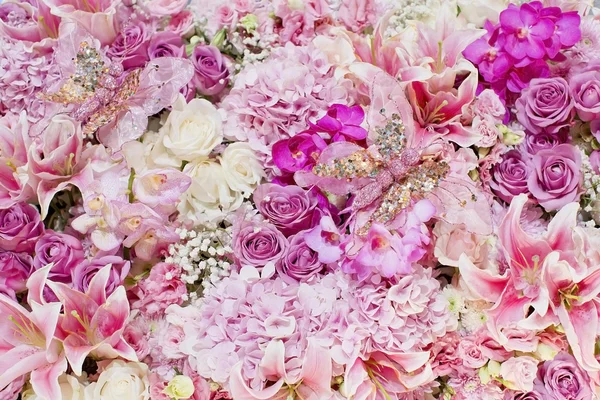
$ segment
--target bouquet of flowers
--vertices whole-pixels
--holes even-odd
[[[451,400],[591,400],[600,395],[600,11],[590,0],[519,1],[491,0],[4,0],[0,5],[0,400],[227,400]]]

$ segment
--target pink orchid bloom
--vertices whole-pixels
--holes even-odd
[[[16,378],[31,372],[30,380],[36,394],[43,399],[49,400],[61,398],[61,392],[57,379],[67,368],[67,362],[62,350],[61,344],[55,335],[61,309],[61,303],[46,303],[41,300],[41,287],[38,283],[44,281],[52,265],[48,265],[32,274],[27,285],[29,290],[28,301],[31,311],[29,311],[7,296],[0,294],[0,390],[6,386]]]
[[[345,397],[359,400],[377,400],[392,399],[390,395],[408,392],[433,380],[434,376],[429,362],[430,352],[400,353],[393,353],[385,354],[381,352],[372,353],[370,360],[365,361],[358,358],[346,368],[343,385],[340,391]]]
[[[577,242],[583,239],[575,234],[579,204],[572,203],[562,208],[550,223],[547,232],[540,238],[532,238],[520,226],[521,211],[528,200],[524,194],[513,199],[510,208],[499,229],[499,237],[510,268],[504,275],[495,275],[487,271],[479,269],[463,254],[459,260],[460,272],[468,287],[481,298],[496,304],[489,312],[488,328],[493,337],[501,344],[506,344],[508,339],[503,329],[516,325],[523,329],[542,330],[553,324],[561,324],[577,360],[586,370],[600,370],[600,365],[594,356],[595,337],[587,333],[598,331],[598,302],[596,298],[600,292],[600,267],[588,267],[577,255],[583,245]]]
[[[308,247],[318,253],[319,261],[326,264],[332,263],[338,261],[341,257],[343,252],[341,248],[342,235],[332,218],[328,215],[322,217],[318,225],[304,233],[304,238]]]
[[[287,372],[285,362],[285,346],[281,340],[272,340],[268,345],[258,370],[259,374],[269,381],[274,382],[271,386],[258,390],[249,387],[242,374],[242,361],[233,367],[230,379],[230,394],[237,400],[285,400],[289,398],[298,398],[306,400],[319,400],[329,398],[332,394],[331,386],[332,362],[329,353],[315,343],[314,339],[309,339],[307,349],[299,368]]]
[[[149,207],[156,209],[158,207],[165,210],[167,214],[171,214],[175,209],[176,205],[183,194],[191,184],[191,178],[179,171],[174,169],[158,169],[148,171],[135,179],[132,188],[135,198]]]
[[[49,281],[45,282],[54,292],[62,304],[63,312],[59,321],[59,330],[64,337],[63,344],[66,357],[75,374],[81,375],[83,362],[88,355],[110,359],[120,357],[133,361],[137,361],[135,350],[124,340],[123,333],[130,311],[129,304],[124,286],[118,287],[108,298],[106,294],[106,285],[110,275],[111,264],[101,269],[92,279],[86,292],[82,293],[69,287],[65,284]]]

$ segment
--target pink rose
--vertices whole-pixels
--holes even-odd
[[[267,183],[259,186],[255,191],[253,197],[259,211],[265,217],[286,236],[292,235],[302,230],[308,229],[314,226],[321,214],[318,208],[318,201],[317,197],[313,191],[307,191],[295,185],[283,186]]]
[[[511,356],[512,352],[507,351],[504,347],[499,344],[495,339],[490,336],[489,331],[485,328],[481,328],[476,334],[476,341],[482,353],[485,357],[498,362],[502,362],[506,360]]]
[[[536,391],[522,392],[518,392],[510,391],[506,390],[504,400],[544,400],[544,399],[540,393]]]
[[[526,356],[521,356],[519,357],[513,357],[502,363],[500,370],[500,373],[504,381],[506,386],[512,389],[519,390],[527,392],[533,390],[534,384],[534,380],[536,376],[538,361],[532,357]]]
[[[32,42],[39,42],[42,38],[43,30],[41,30],[35,17],[37,10],[30,4],[26,2],[10,2],[6,1],[0,4],[0,32],[13,39],[18,40]]]
[[[0,248],[7,251],[26,252],[30,252],[34,249],[35,241],[44,233],[44,226],[37,209],[32,205],[25,203],[18,203],[7,209],[0,210]]]
[[[572,121],[574,114],[574,102],[567,81],[559,77],[553,78],[537,78],[532,80],[529,87],[523,91],[520,97],[516,102],[517,114],[518,119],[530,132],[539,132],[545,129],[551,132],[556,132],[561,128],[569,125]]]
[[[239,266],[247,266],[262,267],[271,262],[276,263],[285,253],[289,244],[285,236],[273,225],[264,223],[255,223],[248,221],[241,221],[234,224],[233,241],[233,251],[236,261]]]
[[[471,338],[466,337],[461,339],[458,348],[458,353],[464,365],[469,368],[476,369],[483,367],[489,360],[483,354],[479,346]]]
[[[107,55],[113,58],[121,60],[122,64],[125,69],[130,69],[144,67],[149,60],[148,51],[149,43],[151,38],[154,33],[154,29],[141,21],[137,21],[124,27],[107,51]]]
[[[0,293],[10,294],[14,298],[14,294],[26,290],[26,283],[33,270],[33,259],[26,253],[0,252]]]
[[[153,16],[160,17],[175,15],[182,11],[185,7],[188,1],[186,0],[152,0],[146,4],[147,8]]]
[[[459,267],[458,261],[463,252],[470,258],[472,262],[479,266],[484,266],[488,258],[489,249],[485,237],[468,232],[463,225],[456,225],[447,223],[443,221],[439,221],[434,228],[433,233],[436,237],[434,253],[440,263],[444,265]]]
[[[535,385],[535,389],[542,394],[544,399],[551,400],[588,400],[593,398],[593,392],[588,374],[581,369],[574,357],[564,352],[557,355],[553,360],[547,361],[539,368]]]
[[[585,72],[576,74],[570,79],[570,84],[578,116],[584,121],[591,121],[600,118],[600,71],[596,68],[600,67],[600,64],[596,64],[595,69]]]
[[[319,260],[318,253],[309,248],[305,240],[302,232],[291,237],[289,246],[286,252],[278,263],[276,268],[280,276],[286,281],[290,282],[299,281],[303,282],[308,280],[323,270],[323,265]]]
[[[62,233],[47,230],[36,243],[35,248],[34,266],[36,270],[40,269],[51,263],[54,264],[48,275],[51,280],[70,284],[72,280],[71,275],[73,270],[78,265],[84,261],[84,254],[81,242],[75,237]]]
[[[578,201],[581,194],[581,155],[578,149],[574,146],[570,144],[561,144],[550,150],[544,150],[540,151],[532,157],[533,172],[529,177],[527,186],[532,195],[537,199],[541,206],[548,211],[557,210],[569,203]]]
[[[523,193],[528,193],[528,178],[532,175],[533,169],[529,155],[518,150],[510,150],[502,156],[502,161],[494,166],[492,170],[492,175],[493,179],[489,184],[494,193],[503,200],[509,203],[513,197]]]
[[[43,133],[37,138],[37,142],[30,148],[31,174],[44,181],[61,179],[65,177],[69,177],[74,173],[74,168],[81,158],[83,143],[83,137],[80,123],[64,114],[60,114],[53,117],[50,123]]]
[[[195,74],[192,80],[200,93],[204,95],[210,96],[218,94],[229,84],[229,72],[226,61],[218,48],[208,45],[198,45],[194,50],[190,57],[195,69]]]
[[[165,30],[170,31],[182,37],[187,37],[193,33],[194,21],[194,15],[189,11],[185,10],[175,15],[170,19],[168,24],[165,28]]]

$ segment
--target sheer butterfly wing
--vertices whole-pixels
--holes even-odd
[[[355,157],[362,154],[367,160],[371,157],[365,148],[350,142],[337,142],[331,144],[323,151],[319,157],[317,165],[312,170],[306,171],[299,171],[295,173],[294,178],[297,184],[302,187],[316,186],[323,190],[336,195],[345,195],[365,186],[373,181],[373,176],[365,176],[349,175],[341,177],[332,171],[330,173],[326,173],[338,163],[342,163],[350,157]],[[371,164],[375,164],[373,159]]]
[[[191,80],[193,73],[193,67],[188,60],[178,58],[164,57],[153,60],[142,70],[137,70],[128,75],[118,93],[107,108],[106,112],[112,115],[111,121],[99,126],[98,138],[103,144],[114,149],[120,149],[124,143],[138,139],[144,132],[147,126],[148,117],[157,113],[174,102],[181,89]]]

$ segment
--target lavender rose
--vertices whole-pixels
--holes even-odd
[[[112,265],[106,287],[107,296],[114,292],[115,289],[122,284],[130,270],[130,262],[125,260],[118,256],[104,256],[90,261],[86,260],[78,264],[71,272],[73,287],[79,291],[84,292],[88,289],[90,281],[97,273],[101,269],[110,263]]]
[[[306,281],[313,276],[317,274],[323,269],[323,265],[318,259],[318,253],[313,250],[307,245],[302,232],[293,236],[290,241],[290,244],[285,254],[277,265],[276,268],[279,274],[284,280],[293,281]]]
[[[540,132],[544,129],[550,132],[556,132],[565,126],[569,125],[574,115],[574,102],[567,81],[559,77],[553,78],[537,78],[532,80],[530,86],[522,92],[520,98],[516,101],[517,115],[519,122],[525,126],[530,132]]]
[[[150,60],[161,57],[176,57],[180,58],[185,57],[185,47],[183,46],[183,42],[180,36],[170,31],[157,32],[150,40],[148,48],[148,56]]]
[[[540,393],[534,390],[535,391],[524,392],[520,392],[506,391],[505,393],[504,400],[544,400],[544,399]]]
[[[229,81],[229,71],[227,67],[225,59],[220,52],[218,48],[208,45],[200,45],[195,48],[190,58],[195,68],[195,74],[193,80],[196,87],[201,94],[209,96],[215,95],[221,92],[227,85]]]
[[[529,155],[522,153],[517,150],[511,150],[504,154],[502,162],[494,166],[493,171],[493,180],[490,182],[490,186],[496,195],[505,201],[509,203],[513,197],[523,193],[528,193],[528,178],[532,172],[532,167]]]
[[[132,69],[144,66],[149,59],[148,54],[149,41],[153,34],[152,29],[142,22],[137,22],[128,25],[122,30],[109,48],[107,54],[112,58],[116,58],[122,60],[122,64],[125,69]]]
[[[558,132],[552,133],[544,131],[537,133],[531,133],[527,134],[525,140],[527,151],[531,154],[536,154],[538,151],[543,150],[551,149],[560,144],[567,143],[569,138],[568,133],[568,129],[563,129]]]
[[[578,201],[581,193],[581,155],[575,146],[568,144],[561,144],[550,150],[543,150],[539,152],[532,157],[532,162],[534,169],[533,173],[529,177],[527,186],[530,192],[547,211],[556,210],[571,202]]]
[[[0,210],[0,248],[7,251],[26,252],[30,252],[33,248],[36,240],[44,231],[44,226],[40,218],[38,210],[32,205],[25,203],[18,203],[7,209]]]
[[[84,254],[81,242],[76,238],[67,234],[55,232],[51,230],[47,230],[45,234],[38,241],[35,246],[34,268],[37,270],[44,267],[50,263],[54,263],[48,275],[51,280],[66,283],[71,283],[71,271],[80,263],[84,261]]]
[[[591,399],[593,395],[589,377],[586,372],[579,367],[574,357],[567,353],[563,352],[557,355],[553,360],[547,361],[539,368],[535,385],[535,390],[542,394],[542,398],[549,400],[584,400]]]
[[[314,226],[315,216],[319,215],[318,210],[318,201],[317,197],[313,192],[307,191],[295,185],[284,186],[268,183],[259,186],[255,191],[253,197],[259,211],[274,225],[285,235],[289,236],[310,228]]]
[[[570,84],[577,112],[580,118],[584,121],[591,121],[596,119],[600,119],[600,71],[597,69],[600,68],[600,64],[597,63],[589,68],[585,68],[590,70],[574,75],[570,80]]]
[[[265,223],[255,223],[247,221],[241,221],[243,222],[234,224],[233,241],[233,251],[236,261],[239,266],[247,266],[262,267],[270,262],[277,263],[286,251],[288,246],[288,242],[284,235],[273,225]]]
[[[14,298],[14,294],[25,290],[28,277],[32,274],[33,258],[26,253],[0,252],[0,293],[8,294]]]

